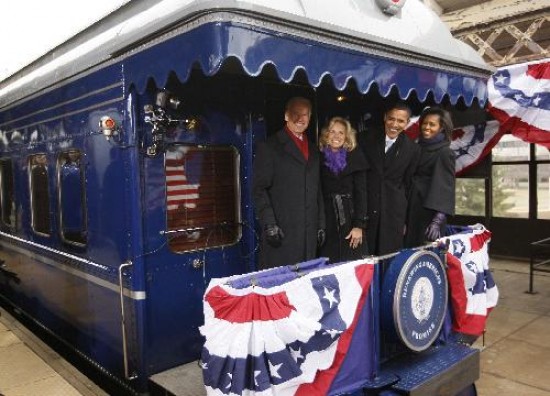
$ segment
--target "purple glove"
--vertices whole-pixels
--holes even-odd
[[[446,215],[438,211],[434,216],[431,222],[428,226],[425,232],[425,235],[428,241],[434,241],[441,237],[441,227],[445,224],[446,220]]]

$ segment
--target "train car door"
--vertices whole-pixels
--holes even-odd
[[[252,149],[255,134],[264,134],[264,119],[257,115],[244,98],[247,87],[253,82],[251,78],[236,79],[225,76],[206,77],[197,71],[184,84],[173,78],[162,88],[151,83],[137,102],[142,180],[144,245],[143,259],[146,276],[148,359],[149,370],[154,373],[176,365],[198,359],[202,345],[199,327],[203,322],[202,298],[210,279],[245,273],[255,269],[255,259],[258,243],[258,236],[255,230],[253,209],[250,199],[251,184]],[[231,92],[231,95],[219,95],[219,92]]]

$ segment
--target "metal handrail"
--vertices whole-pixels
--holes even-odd
[[[123,279],[122,272],[124,268],[129,267],[133,265],[132,261],[128,260],[128,261],[124,263],[119,266],[119,286],[121,309],[121,325],[122,335],[123,357],[124,369],[125,379],[132,380],[138,377],[135,375],[130,375],[128,365],[128,355],[125,322],[124,295]]]

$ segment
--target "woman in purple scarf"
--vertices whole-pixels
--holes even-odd
[[[355,149],[357,145],[354,130],[346,119],[339,117],[331,118],[327,125],[322,131],[320,139],[320,149],[322,153],[321,166],[321,179],[326,217],[326,241],[320,250],[320,256],[329,257],[330,262],[337,262],[358,259],[367,254],[365,231],[367,219],[366,202],[366,178],[367,162],[362,152]]]

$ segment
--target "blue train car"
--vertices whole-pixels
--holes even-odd
[[[429,104],[444,103],[466,124],[480,115],[486,100],[486,79],[491,71],[473,50],[453,39],[440,20],[418,0],[391,2],[369,0],[315,1],[286,0],[272,3],[260,0],[149,0],[127,4],[4,81],[0,85],[0,303],[30,321],[129,392],[148,393],[151,377],[198,359],[204,342],[198,330],[203,321],[202,298],[210,279],[255,271],[259,241],[251,197],[251,176],[255,142],[280,128],[285,100],[294,95],[305,95],[315,104],[310,138],[316,139],[321,124],[335,114],[347,116],[359,131],[367,131],[387,100],[404,99],[417,110]]]

